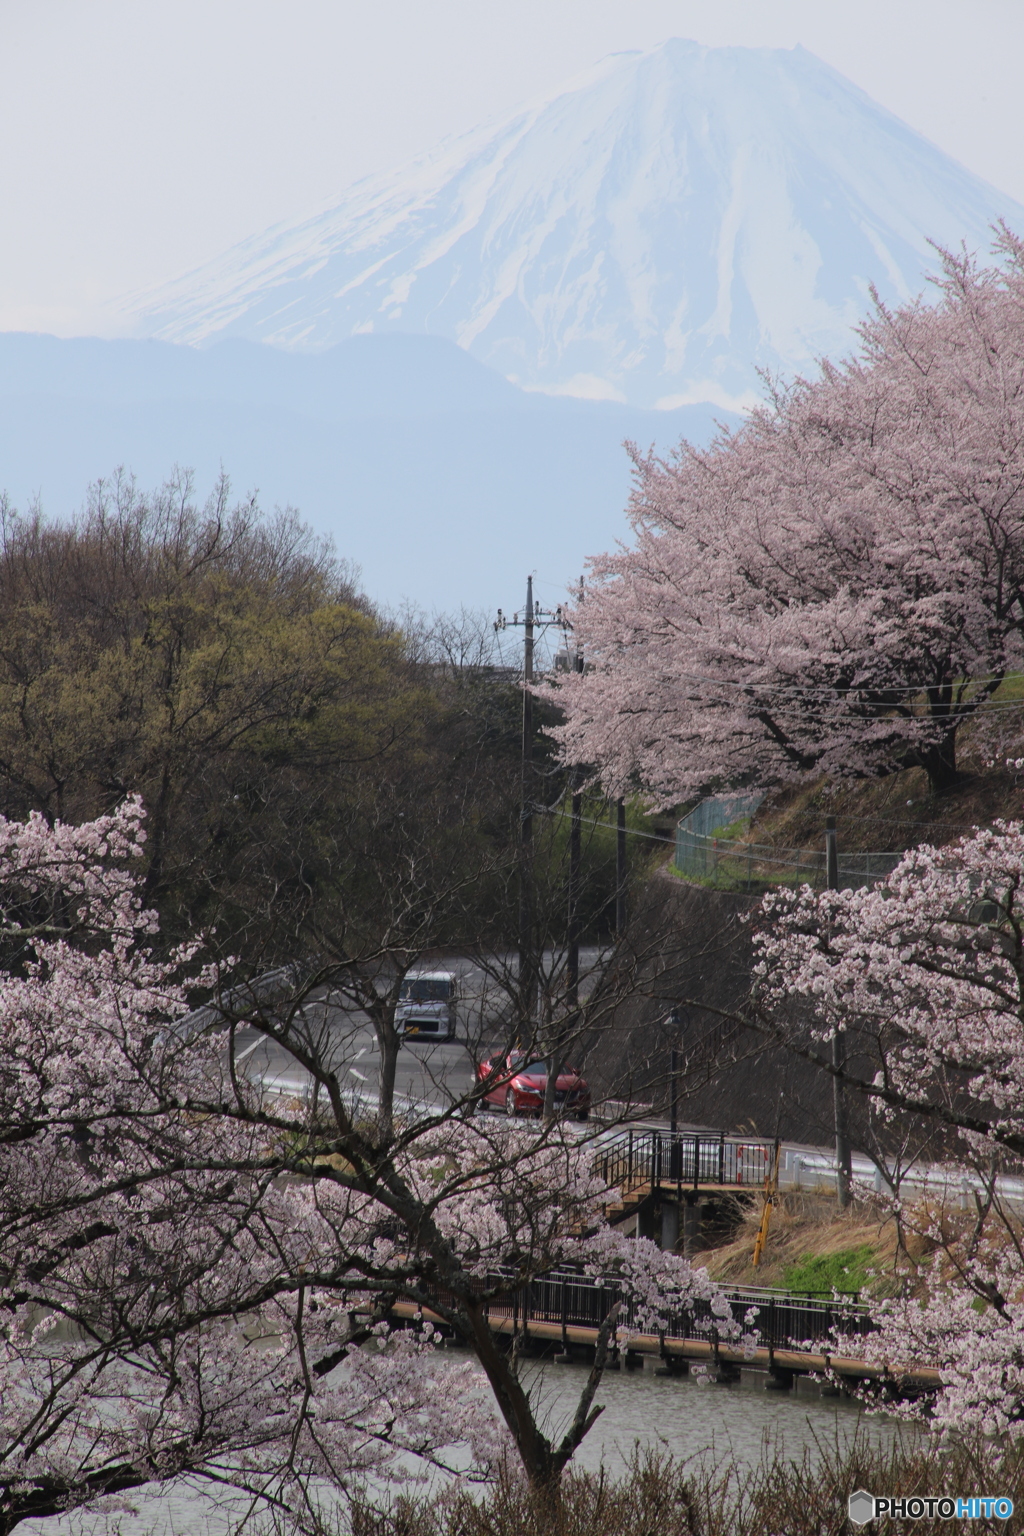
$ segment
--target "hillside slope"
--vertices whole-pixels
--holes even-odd
[[[679,1086],[679,1114],[681,1122],[826,1146],[833,1136],[831,1091],[814,1068],[730,1020],[742,1011],[750,986],[753,957],[749,919],[760,901],[769,864],[755,865],[754,889],[731,888],[727,860],[721,885],[710,875],[694,881],[679,877],[668,852],[640,895],[639,923],[644,932],[667,931],[679,936],[677,945],[666,946],[663,962],[647,967],[641,986],[617,1019],[615,1031],[602,1042],[601,1071],[618,1096],[628,1092],[663,1116],[669,1105],[669,1051],[679,1048],[689,1063]],[[952,793],[930,797],[924,773],[914,769],[882,779],[838,782],[823,779],[774,791],[764,799],[745,836],[781,856],[792,849],[823,852],[826,815],[836,816],[840,854],[870,851],[898,853],[922,843],[945,845],[999,818],[1019,818],[1024,810],[1024,770],[984,765],[965,752],[963,777]],[[804,879],[783,863],[777,868],[783,880]],[[670,1014],[685,999],[675,1024]]]
[[[751,841],[783,848],[822,848],[826,815],[835,815],[840,852],[901,852],[925,842],[941,847],[999,818],[1019,818],[1024,812],[1024,774],[1008,768],[968,764],[954,789],[940,796],[930,795],[924,771],[914,768],[882,779],[835,781],[820,779],[805,785],[777,790],[766,798],[748,829]]]

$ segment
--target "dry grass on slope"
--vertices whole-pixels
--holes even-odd
[[[819,1268],[826,1275],[842,1268],[834,1263],[808,1267],[807,1260],[835,1260],[836,1255],[857,1254],[877,1276],[865,1287],[873,1292],[891,1285],[897,1266],[898,1235],[894,1219],[870,1205],[857,1202],[846,1213],[839,1210],[834,1200],[816,1196],[789,1194],[781,1196],[773,1211],[766,1250],[761,1265],[755,1269],[751,1261],[762,1208],[760,1199],[745,1205],[741,1219],[730,1242],[702,1255],[700,1260],[715,1280],[735,1284],[787,1288],[797,1271]],[[804,1282],[800,1288],[819,1289]]]
[[[840,852],[901,852],[924,842],[942,846],[998,818],[1015,819],[1024,814],[1024,774],[1003,770],[972,771],[976,766],[968,762],[958,786],[941,796],[930,795],[926,774],[915,768],[880,779],[854,780],[820,780],[776,790],[763,801],[748,833],[752,841],[783,847],[821,847],[825,815],[836,815]]]

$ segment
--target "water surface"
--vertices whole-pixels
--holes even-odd
[[[798,1460],[806,1447],[815,1460],[823,1448],[847,1443],[858,1432],[876,1443],[890,1443],[899,1430],[894,1420],[866,1414],[852,1400],[806,1398],[795,1393],[770,1393],[751,1385],[720,1386],[693,1378],[662,1378],[647,1370],[606,1374],[596,1399],[605,1409],[575,1457],[575,1464],[589,1471],[604,1467],[613,1477],[622,1470],[638,1442],[686,1459],[706,1454],[751,1466],[761,1459],[767,1433],[786,1455]],[[105,1536],[112,1527],[123,1536],[228,1536],[245,1510],[245,1503],[222,1495],[212,1498],[187,1479],[178,1479],[166,1492],[136,1497],[137,1514],[104,1518],[91,1513],[23,1524],[17,1530],[31,1536]],[[524,1362],[522,1379],[541,1406],[546,1433],[563,1433],[587,1378],[584,1365],[558,1366],[548,1361]]]

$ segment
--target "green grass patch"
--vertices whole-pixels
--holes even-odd
[[[806,1255],[785,1270],[784,1283],[786,1288],[795,1291],[836,1291],[843,1294],[851,1294],[865,1289],[869,1279],[869,1269],[875,1258],[875,1251],[869,1244],[863,1244],[856,1247],[822,1255]]]
[[[755,861],[749,877],[741,866],[737,872],[725,865],[724,860],[717,873],[701,874],[679,868],[674,862],[666,867],[670,875],[688,884],[710,889],[748,893],[760,896],[780,886],[797,887],[805,883],[815,884],[810,875],[804,871],[794,871],[769,877],[763,874]],[[734,867],[738,861],[733,859]]]

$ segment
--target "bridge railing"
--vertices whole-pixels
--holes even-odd
[[[843,1297],[830,1292],[814,1293],[782,1292],[754,1287],[727,1287],[726,1292],[735,1319],[742,1322],[751,1308],[756,1310],[755,1326],[762,1344],[776,1348],[827,1343],[837,1329],[848,1334],[865,1334],[875,1329],[868,1309],[857,1296]]]
[[[775,1143],[766,1140],[680,1132],[630,1129],[602,1142],[596,1158],[597,1168],[606,1183],[628,1194],[640,1187],[660,1188],[675,1185],[681,1190],[711,1186],[745,1188],[761,1186],[772,1165]]]
[[[783,1348],[828,1345],[837,1330],[847,1335],[869,1333],[874,1327],[867,1308],[855,1298],[780,1292],[744,1287],[722,1287],[736,1323],[755,1332],[760,1347]],[[564,1337],[568,1327],[598,1329],[617,1300],[622,1308],[618,1324],[620,1331],[639,1331],[635,1307],[630,1298],[622,1298],[615,1278],[591,1277],[566,1268],[534,1279],[488,1307],[490,1317],[511,1320],[516,1328],[528,1332],[531,1324],[560,1325]],[[679,1340],[712,1338],[721,1327],[722,1320],[707,1301],[699,1299],[670,1318],[664,1337]],[[500,1283],[500,1275],[488,1276],[488,1285]]]

